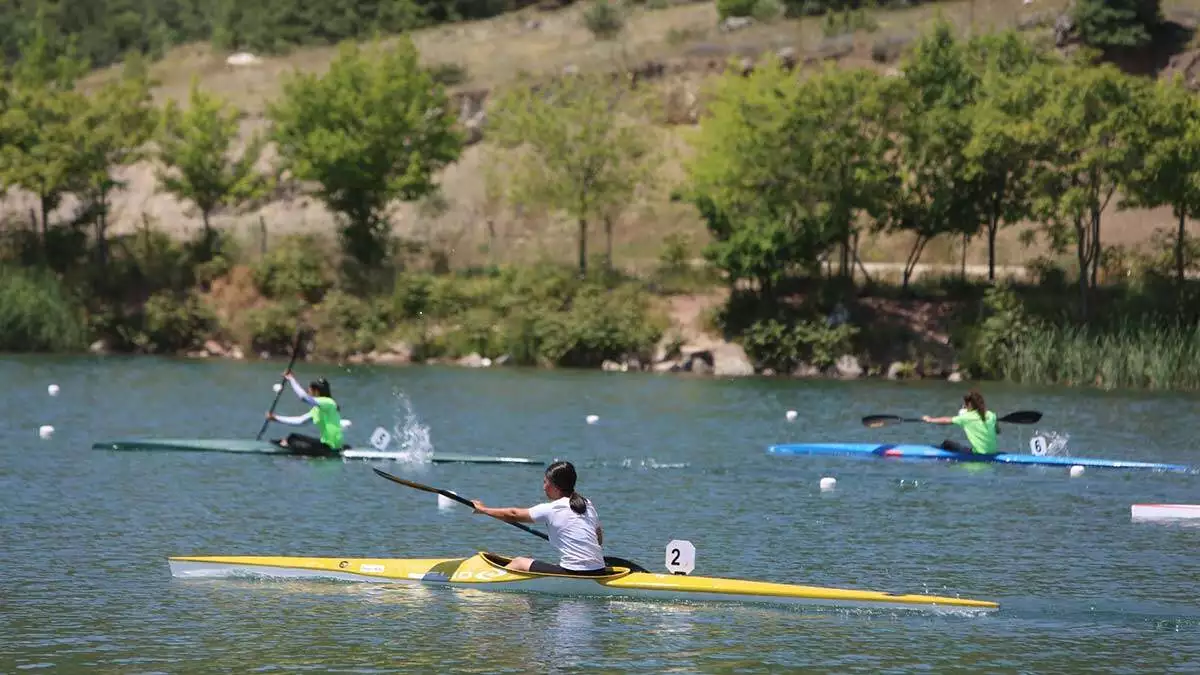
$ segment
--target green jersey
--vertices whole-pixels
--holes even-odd
[[[961,410],[959,414],[951,419],[952,423],[962,428],[974,452],[980,454],[993,454],[997,452],[997,418],[994,412],[988,411],[983,420],[977,411],[969,410]]]
[[[312,422],[320,429],[320,441],[334,450],[341,450],[343,445],[343,430],[341,424],[341,419],[336,402],[332,398],[324,397],[315,397],[316,405],[311,411]]]

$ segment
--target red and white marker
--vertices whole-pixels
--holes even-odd
[[[1179,519],[1200,518],[1200,505],[1194,504],[1132,504],[1131,509],[1131,515],[1133,519]]]

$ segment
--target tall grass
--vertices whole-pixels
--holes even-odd
[[[34,269],[0,266],[0,351],[23,352],[69,351],[83,348],[86,332],[82,306],[67,293],[58,279],[51,272]]]
[[[1121,388],[1200,390],[1200,325],[1156,324],[1148,323],[1126,323],[1109,332],[1102,333],[1085,328],[1039,325],[1030,329],[1008,352],[1008,357],[1001,365],[1001,378],[1023,383],[1098,386],[1108,389]]]

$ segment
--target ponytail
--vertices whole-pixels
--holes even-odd
[[[585,514],[587,509],[587,500],[581,495],[575,491],[577,476],[574,466],[568,461],[556,461],[547,468],[545,473],[548,480],[565,495],[569,496],[569,505],[572,511],[581,515]]]
[[[572,511],[578,514],[582,515],[586,513],[587,505],[587,501],[583,496],[576,492],[572,491],[569,498],[569,505]]]
[[[968,394],[964,396],[964,404],[970,409],[976,411],[982,421],[986,422],[987,410],[986,404],[982,395],[978,390],[971,389]]]

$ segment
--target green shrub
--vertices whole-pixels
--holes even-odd
[[[461,64],[453,63],[441,63],[430,66],[429,70],[433,80],[447,87],[452,87],[466,82],[468,78],[467,68]]]
[[[297,235],[281,238],[253,268],[254,282],[259,291],[267,297],[279,299],[290,299],[301,298],[309,304],[319,303],[333,285],[333,274],[328,252],[323,248],[319,239],[310,235]]]
[[[754,322],[741,337],[748,356],[763,368],[771,368],[781,372],[791,372],[801,363],[807,363],[819,368],[824,368],[834,365],[841,356],[851,351],[853,339],[860,333],[857,327],[847,323],[831,326],[822,321],[802,320],[789,324],[772,318]]]
[[[441,351],[442,356],[456,358],[475,353],[485,356],[499,356],[505,346],[502,333],[498,328],[499,318],[495,311],[489,308],[477,307],[468,310],[458,317],[455,323],[441,338],[443,345]]]
[[[146,226],[130,234],[115,238],[110,243],[110,265],[106,281],[112,288],[123,289],[137,288],[152,293],[165,290],[184,291],[194,283],[193,267],[189,252],[166,233]]]
[[[283,302],[269,305],[248,311],[242,318],[243,331],[247,337],[249,348],[256,353],[265,351],[275,355],[290,354],[297,319],[303,308],[302,304],[291,302]]]
[[[988,289],[985,293],[983,302],[984,318],[974,329],[968,332],[966,349],[961,360],[968,369],[977,374],[991,377],[1000,376],[1037,325],[1036,320],[1029,315],[1020,299],[1012,289],[1002,284]]]
[[[630,354],[648,354],[661,335],[666,322],[650,313],[648,295],[638,286],[599,272],[582,281],[573,267],[545,264],[529,267],[509,268],[471,276],[436,276],[406,275],[399,279],[387,305],[397,319],[419,320],[416,358],[444,357],[455,358],[474,353],[492,357],[508,354],[515,363],[578,366],[591,366]]]
[[[0,266],[0,350],[18,352],[68,351],[81,348],[85,341],[84,316],[82,306],[68,294],[56,276],[48,271]]]
[[[752,15],[757,0],[717,0],[717,9],[719,18],[724,19],[732,17],[747,17]]]
[[[583,15],[584,22],[595,38],[605,40],[614,38],[623,30],[625,21],[623,10],[617,3],[609,0],[594,0],[590,6],[586,9]]]
[[[193,292],[179,293],[172,291],[161,291],[151,296],[142,308],[142,322],[140,334],[135,341],[140,348],[151,353],[170,353],[199,347],[217,327],[217,319],[211,309]]]
[[[1071,5],[1070,12],[1080,39],[1088,46],[1099,48],[1137,48],[1150,44],[1162,19],[1160,0],[1078,0]]]
[[[540,324],[541,332],[539,336],[540,356],[557,365],[579,367],[594,367],[609,359],[616,360],[628,355],[648,356],[665,329],[665,322],[650,315],[648,298],[645,292],[631,284],[612,290],[599,286],[585,286],[573,299],[568,311],[549,316]]]
[[[397,278],[392,297],[392,306],[393,314],[399,319],[415,319],[424,317],[426,313],[430,311],[434,279],[426,275],[402,275]]]
[[[821,25],[823,34],[827,37],[834,37],[859,31],[872,32],[878,30],[878,24],[870,13],[864,9],[847,9],[839,12],[828,12],[823,16]]]
[[[322,302],[314,308],[313,322],[317,337],[317,352],[340,357],[356,353],[366,353],[375,349],[391,332],[389,303],[381,300],[367,300],[335,290],[326,294]]]
[[[755,20],[761,23],[772,23],[781,17],[785,10],[783,4],[778,0],[756,0],[752,6],[751,15]]]

